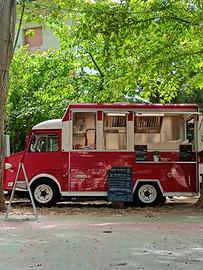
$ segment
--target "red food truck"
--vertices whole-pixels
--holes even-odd
[[[112,168],[131,168],[131,178],[133,202],[144,205],[154,205],[162,201],[167,196],[189,196],[198,195],[203,171],[203,158],[200,154],[203,149],[203,125],[202,118],[197,104],[175,104],[171,105],[151,104],[116,104],[69,104],[67,109],[62,119],[48,120],[35,125],[30,132],[23,152],[15,153],[5,158],[5,163],[8,165],[4,175],[4,189],[8,191],[12,189],[19,163],[24,163],[35,202],[38,206],[51,206],[58,202],[62,196],[72,198],[82,197],[103,198],[108,196],[108,175]],[[25,183],[24,175],[20,174],[17,182]]]

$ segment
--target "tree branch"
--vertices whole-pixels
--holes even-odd
[[[191,24],[193,23],[189,21],[178,17],[173,15],[174,16],[158,16],[150,18],[148,18],[141,20],[133,20],[129,23],[134,24],[136,24],[148,22],[155,21],[159,19],[161,20],[162,19],[171,19],[182,22],[187,24]],[[198,24],[193,24],[196,25]]]
[[[99,67],[96,61],[91,53],[87,51],[87,52],[89,55],[92,61],[100,74],[101,77],[104,77],[104,75],[100,68]]]
[[[13,48],[13,53],[15,51],[17,44],[17,43],[19,36],[22,23],[24,13],[25,7],[25,0],[23,0],[22,3],[22,8],[21,15],[18,27],[18,29],[15,41]]]

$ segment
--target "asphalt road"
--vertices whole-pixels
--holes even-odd
[[[128,211],[123,215],[123,209],[121,212],[111,209],[111,213],[107,215],[99,209],[95,211],[91,207],[88,211],[71,214],[64,213],[48,215],[40,214],[38,221],[18,220],[12,219],[8,221],[4,221],[4,216],[0,214],[0,269],[5,270],[27,270],[31,269],[36,270],[112,270],[150,269],[148,270],[180,269],[203,270],[203,215],[200,213],[166,213],[162,215],[161,211],[154,215],[150,212],[145,210],[144,214]]]

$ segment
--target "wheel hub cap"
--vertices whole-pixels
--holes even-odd
[[[155,187],[151,185],[144,185],[140,187],[138,194],[140,200],[145,203],[151,203],[155,201],[157,197],[157,192]]]
[[[53,197],[53,193],[52,189],[47,185],[43,184],[41,185],[39,185],[35,190],[34,195],[36,200],[41,203],[45,203],[49,202],[52,198]]]

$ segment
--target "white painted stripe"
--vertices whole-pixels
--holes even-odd
[[[33,177],[29,183],[29,186],[31,186],[33,182],[40,178],[48,178],[52,180],[56,183],[58,187],[60,192],[61,192],[61,187],[59,181],[52,175],[44,173],[40,174],[39,174]]]
[[[189,197],[192,196],[190,197],[197,196],[199,195],[198,191],[197,193],[193,192],[165,192],[164,191],[163,196],[182,196]]]
[[[74,196],[72,197],[77,196],[84,196],[82,197],[87,196],[94,196],[92,197],[97,196],[97,197],[102,196],[107,196],[107,192],[83,192],[85,191],[80,192],[76,191],[78,192],[61,192],[61,195],[64,196]]]

